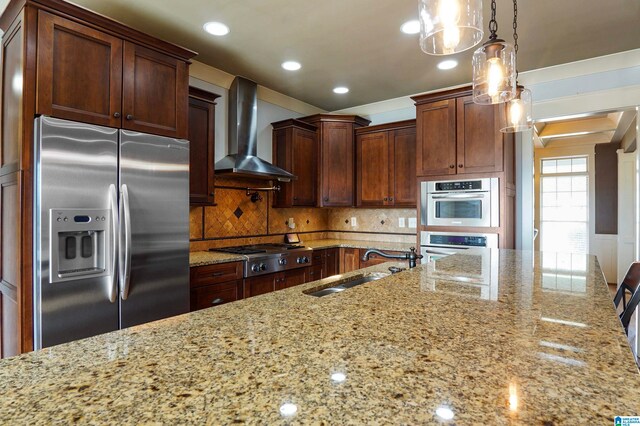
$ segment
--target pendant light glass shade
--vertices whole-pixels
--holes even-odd
[[[478,44],[483,39],[482,0],[419,0],[419,17],[421,29],[420,34],[420,47],[426,53],[434,55],[448,55],[466,50]]]
[[[518,84],[516,97],[515,97],[507,103],[504,114],[502,114],[502,118],[500,132],[509,133],[519,132],[531,129],[533,127],[532,108],[532,96],[531,91]]]
[[[475,51],[472,61],[473,73],[473,101],[478,104],[495,104],[507,102],[515,97],[516,91],[516,58],[514,46],[500,39],[492,39],[487,42],[481,47]]]

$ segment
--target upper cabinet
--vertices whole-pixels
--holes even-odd
[[[60,118],[178,138],[187,138],[188,78],[188,63],[186,58],[180,58],[151,47],[144,46],[113,33],[112,28],[97,29],[91,26],[44,11],[38,10],[36,113]]]
[[[318,114],[300,119],[318,127],[319,159],[317,207],[349,207],[354,205],[355,176],[354,159],[355,151],[354,130],[360,127],[368,125],[370,121],[358,116],[343,115]]]
[[[215,144],[215,100],[220,96],[190,86],[189,91],[188,124],[188,139],[190,143],[190,204],[205,205],[214,205],[214,166]]]
[[[415,119],[406,121],[356,129],[356,206],[361,207],[416,207],[416,134]]]
[[[281,190],[275,193],[273,207],[315,206],[317,201],[318,159],[318,139],[316,126],[296,119],[291,119],[272,123],[273,129],[272,144],[273,164],[295,175],[297,179],[287,183],[279,183]]]
[[[487,106],[474,104],[469,89],[463,89],[418,96],[413,98],[416,102],[417,132],[418,137],[417,162],[417,176],[438,176],[469,173],[501,172],[504,168],[503,149],[505,137],[499,130],[499,114],[504,105]]]

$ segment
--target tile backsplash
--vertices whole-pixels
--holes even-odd
[[[303,234],[303,240],[326,238],[330,232],[338,233],[344,238],[388,240],[401,240],[414,238],[417,229],[408,227],[409,218],[416,218],[416,209],[366,209],[344,208],[325,209],[319,208],[272,208],[272,193],[263,191],[258,192],[263,199],[253,202],[244,190],[224,189],[216,189],[215,196],[216,205],[203,207],[194,206],[190,207],[190,235],[192,251],[225,246],[272,242],[282,242],[284,233],[294,232]],[[216,185],[238,187],[263,187],[269,184],[265,181],[216,177]],[[398,227],[399,218],[405,218],[405,228]],[[351,226],[351,217],[356,217],[357,226]],[[290,218],[294,220],[295,228],[289,228]]]

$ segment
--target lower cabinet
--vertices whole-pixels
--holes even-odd
[[[243,262],[229,262],[225,263],[190,268],[190,310],[193,311],[223,304],[237,300],[242,299],[243,295],[242,279],[243,273]]]
[[[306,268],[306,273],[305,282],[310,282],[319,280],[325,278],[324,272],[325,266],[321,263],[315,264],[313,266]]]
[[[323,266],[323,278],[339,274],[340,272],[340,248],[331,248],[325,250],[325,262]]]
[[[300,268],[286,271],[276,275],[282,275],[279,282],[276,283],[276,290],[279,290],[306,283],[307,270],[311,267],[306,268]]]
[[[360,262],[359,249],[355,248],[340,248],[340,260],[341,258],[340,267],[340,273],[345,273],[360,269]]]
[[[266,275],[248,278],[244,279],[243,293],[245,298],[251,297],[272,292],[275,291],[276,285],[276,280],[282,279],[281,274],[270,274]]]

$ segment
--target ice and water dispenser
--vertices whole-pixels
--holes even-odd
[[[50,267],[50,283],[109,275],[108,266],[108,238],[111,220],[109,210],[87,209],[50,209],[50,254],[51,258]]]

